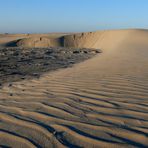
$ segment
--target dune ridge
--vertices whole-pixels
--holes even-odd
[[[118,30],[116,31],[103,31],[88,33],[83,33],[72,35],[68,35],[63,37],[64,42],[63,46],[68,47],[77,47],[98,48],[102,50],[103,52],[93,58],[78,64],[70,68],[64,69],[49,73],[44,74],[40,79],[28,80],[12,83],[12,86],[6,85],[0,89],[0,135],[2,135],[0,139],[0,146],[22,147],[20,146],[35,147],[97,147],[105,148],[110,147],[141,147],[145,148],[148,147],[148,68],[148,41],[148,30]],[[11,97],[9,93],[13,94]]]

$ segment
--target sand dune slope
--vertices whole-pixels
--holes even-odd
[[[148,147],[148,68],[148,31],[142,30],[125,30],[123,31],[109,31],[66,36],[64,40],[65,47],[66,46],[101,48],[103,52],[95,57],[82,63],[78,64],[71,68],[64,69],[43,75],[40,79],[28,80],[13,83],[12,86],[5,85],[0,91],[0,145],[15,147],[61,147],[106,147]]]

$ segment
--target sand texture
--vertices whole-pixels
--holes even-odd
[[[80,47],[101,49],[102,53],[90,59],[75,65],[73,67],[62,69],[44,74],[38,79],[25,80],[17,82],[13,82],[12,85],[6,84],[0,89],[0,147],[7,146],[17,148],[22,147],[27,148],[31,147],[46,148],[54,147],[63,148],[61,147],[110,148],[129,147],[144,148],[148,147],[148,30],[118,30],[116,31],[103,31],[70,35],[63,37],[63,47]]]

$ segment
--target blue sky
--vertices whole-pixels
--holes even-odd
[[[148,0],[0,0],[0,33],[37,33],[60,32],[71,32],[92,31],[104,29],[109,29],[132,28],[148,28]]]

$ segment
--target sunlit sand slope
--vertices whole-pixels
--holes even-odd
[[[12,85],[5,85],[0,91],[0,145],[15,147],[68,147],[103,147],[107,148],[122,147],[148,147],[148,64],[148,31],[144,30],[126,30],[122,31],[105,31],[68,36],[65,37],[64,42],[65,46],[100,48],[103,52],[97,56],[91,59],[76,65],[74,67],[60,70],[43,75],[40,79],[28,80],[13,83]]]

